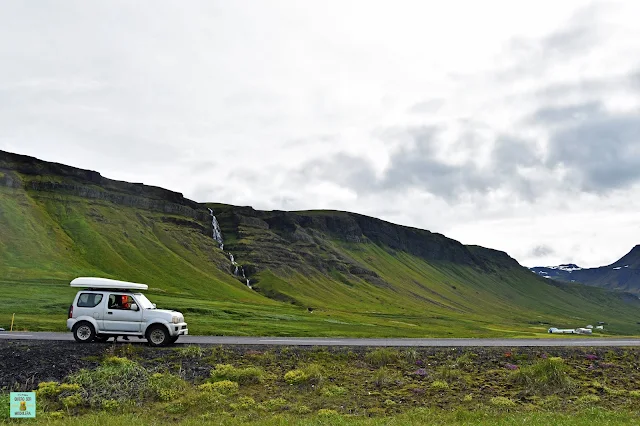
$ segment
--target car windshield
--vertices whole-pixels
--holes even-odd
[[[141,309],[155,309],[152,303],[142,294],[139,293],[134,295],[136,299],[139,303]]]

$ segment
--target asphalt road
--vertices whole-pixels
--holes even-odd
[[[592,337],[570,337],[535,339],[504,339],[482,338],[415,339],[387,338],[296,338],[274,337],[244,337],[222,336],[190,336],[181,336],[176,344],[242,345],[271,345],[294,346],[364,346],[415,347],[540,347],[611,347],[640,346],[640,339],[627,338],[623,339]],[[72,341],[74,336],[69,332],[64,333],[42,332],[0,332],[0,340],[39,340]],[[145,342],[146,340],[130,337],[129,343]]]

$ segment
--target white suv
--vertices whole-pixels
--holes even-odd
[[[188,334],[188,327],[181,312],[157,309],[139,290],[147,290],[147,285],[101,278],[81,277],[71,281],[71,287],[84,287],[76,295],[73,303],[70,307],[67,322],[67,328],[72,331],[76,341],[83,343],[95,341],[107,341],[110,337],[127,336],[135,336],[146,339],[151,346],[162,346],[175,343],[179,336]]]

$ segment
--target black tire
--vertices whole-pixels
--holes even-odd
[[[149,345],[153,347],[165,346],[169,344],[171,338],[168,331],[165,326],[158,324],[149,327],[145,335]]]
[[[75,324],[72,330],[74,338],[77,342],[82,343],[90,343],[95,339],[96,335],[95,330],[92,324],[86,321],[82,321]]]
[[[111,339],[111,336],[103,335],[96,335],[95,339],[93,339],[97,342],[102,343],[107,342],[110,337]]]

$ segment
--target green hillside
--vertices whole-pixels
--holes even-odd
[[[593,288],[554,282],[537,277],[504,253],[475,246],[466,246],[440,235],[346,212],[318,211],[296,212],[265,211],[219,204],[200,205],[176,193],[153,187],[109,180],[95,173],[0,151],[0,327],[8,328],[13,312],[18,330],[64,330],[67,309],[75,292],[68,282],[78,276],[100,276],[150,284],[149,297],[161,307],[179,309],[185,313],[192,333],[218,335],[460,337],[545,335],[550,326],[571,328],[606,320],[607,334],[640,335],[640,304],[637,298]],[[224,252],[214,239],[209,207],[216,213],[224,240]],[[229,257],[232,253],[238,264],[238,275]],[[247,287],[243,271],[252,288]]]

